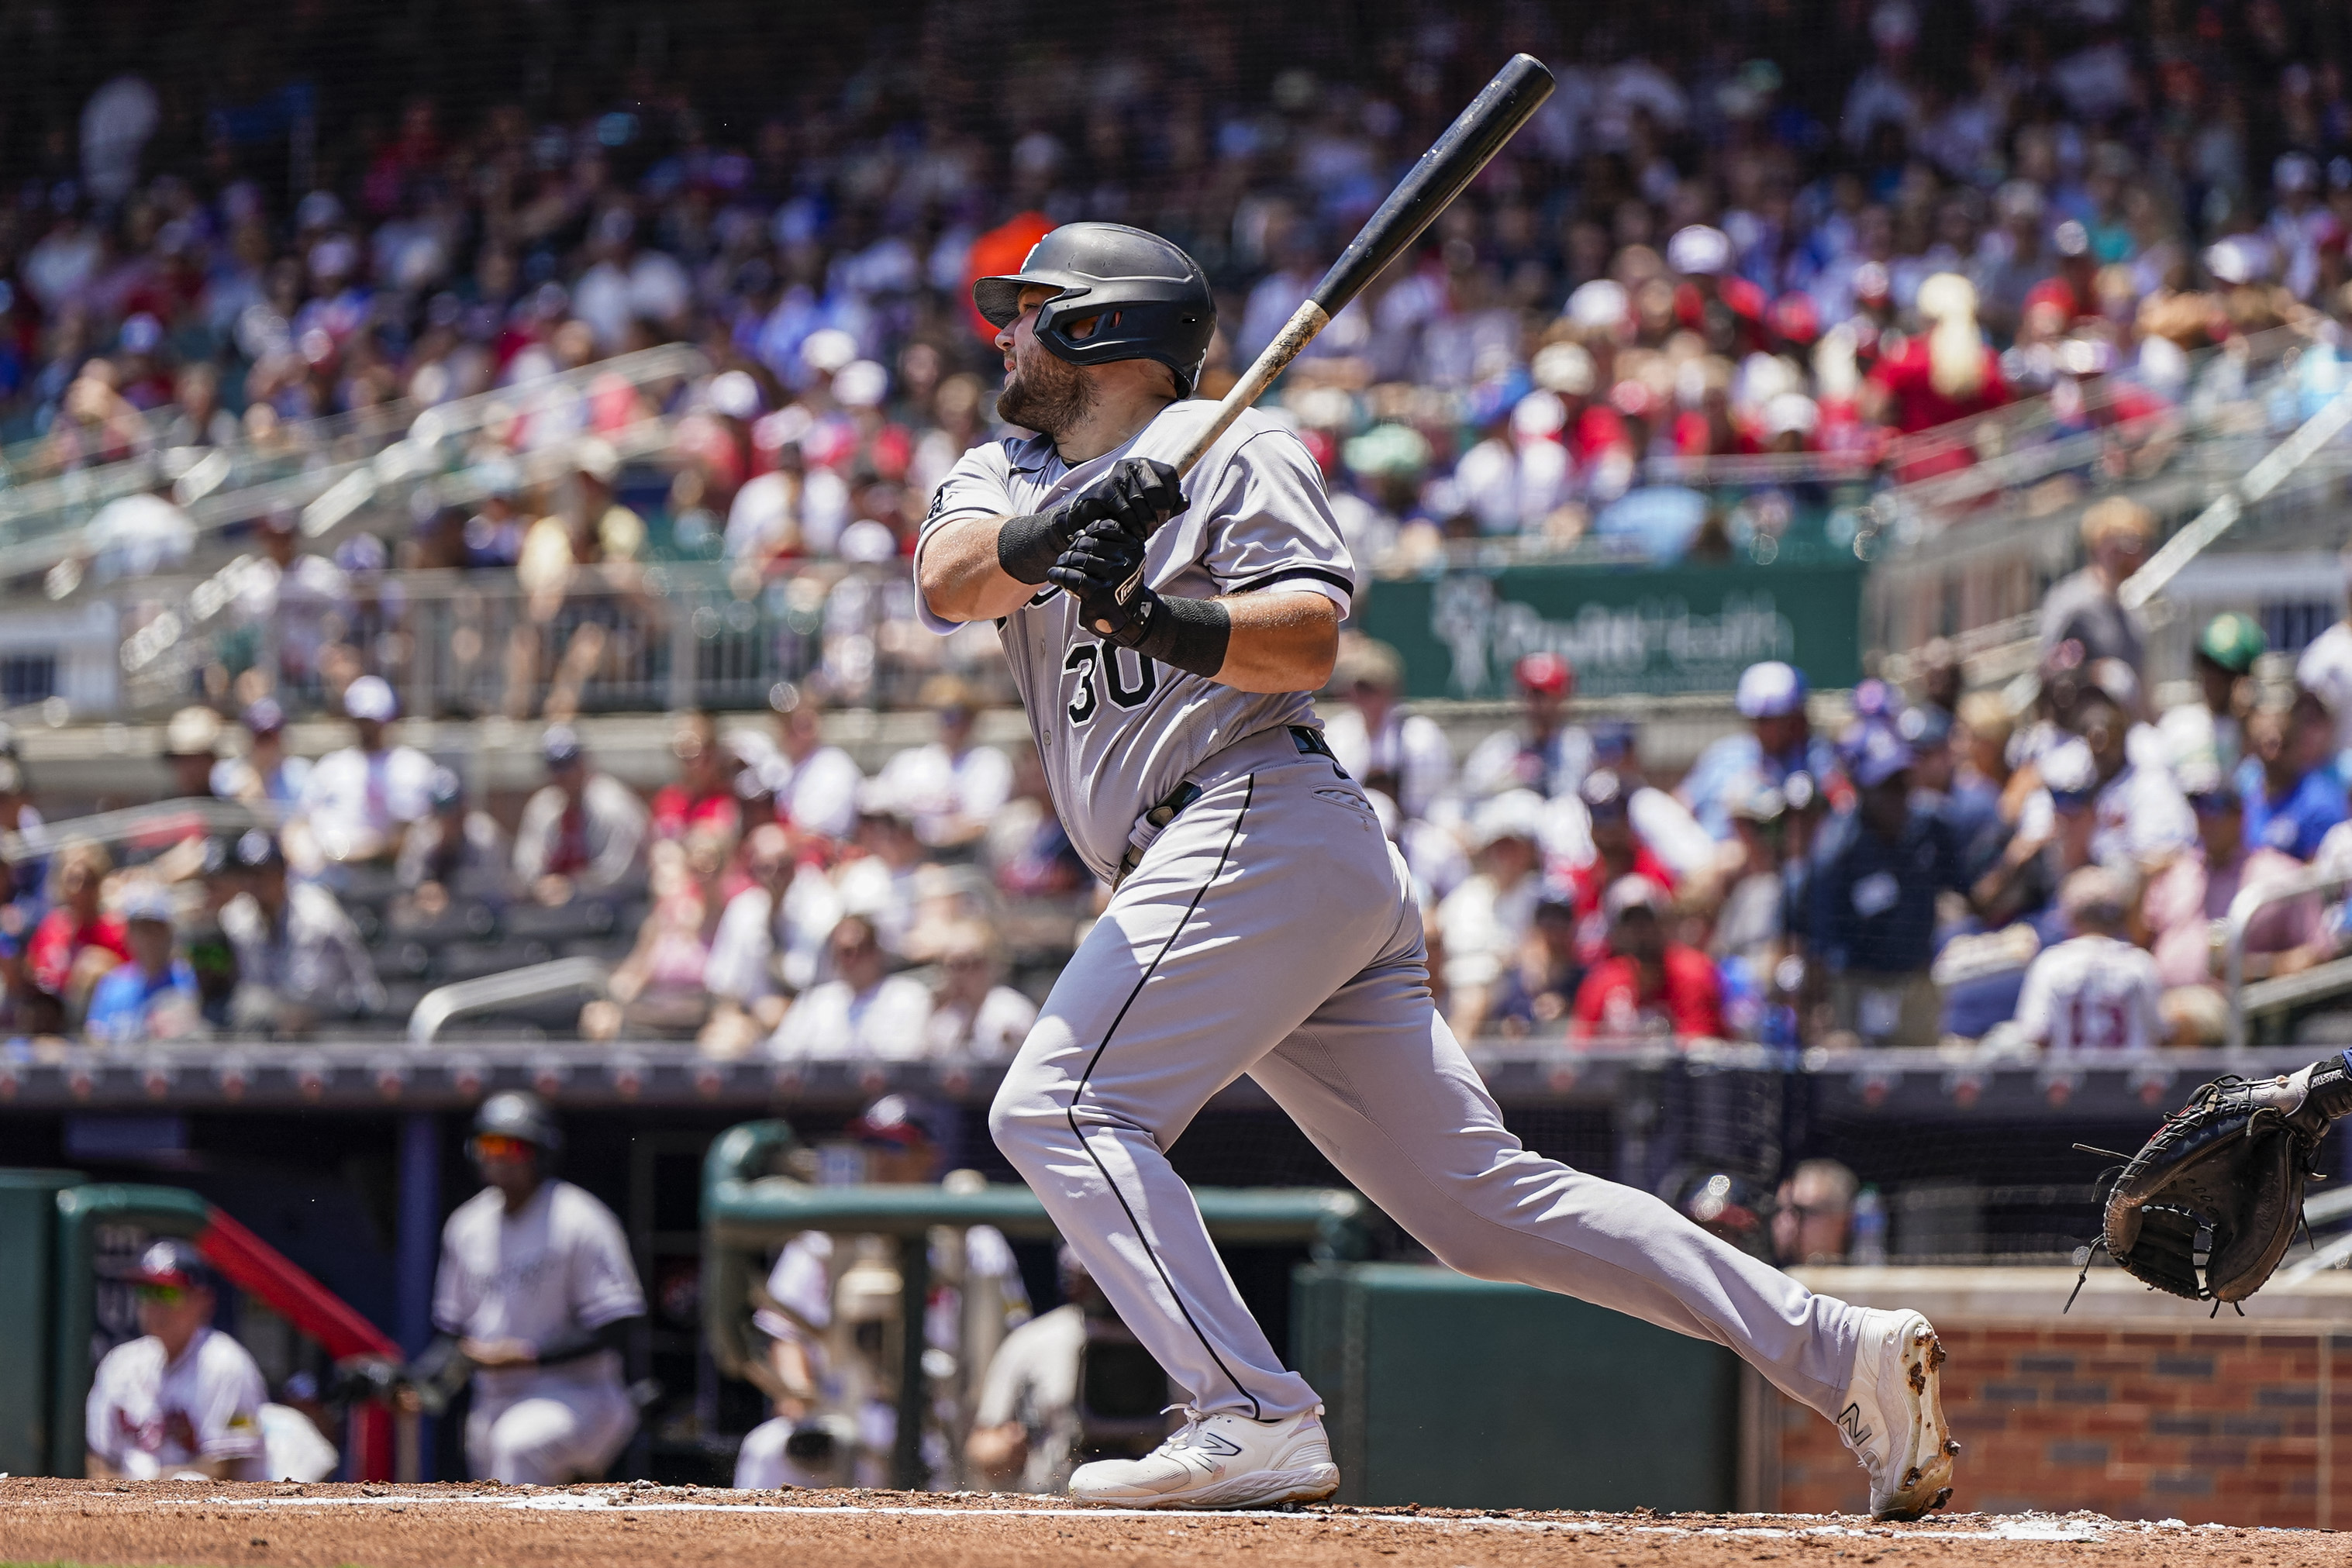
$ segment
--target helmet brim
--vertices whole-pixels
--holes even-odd
[[[1012,325],[1020,316],[1019,294],[1024,287],[1037,287],[1055,290],[1054,298],[1086,292],[1094,281],[1073,274],[1051,270],[986,277],[977,279],[972,286],[973,307],[992,325],[1002,329]]]

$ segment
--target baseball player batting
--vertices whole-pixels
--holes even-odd
[[[1206,276],[1175,244],[1126,225],[1078,222],[1050,232],[1015,274],[980,279],[973,297],[1005,359],[999,414],[1037,434],[973,448],[938,490],[914,562],[924,618],[937,632],[982,619],[997,623],[1063,822],[1085,861],[1115,889],[1011,1066],[990,1114],[992,1134],[1123,1319],[1190,1396],[1183,1427],[1148,1457],[1084,1465],[1069,1479],[1073,1498],[1118,1506],[1228,1507],[1327,1498],[1339,1485],[1314,1390],[1282,1364],[1235,1291],[1166,1151],[1216,1090],[1250,1073],[1343,1175],[1455,1270],[1574,1295],[1734,1349],[1789,1395],[1833,1419],[1867,1469],[1874,1513],[1911,1518],[1947,1500],[1956,1450],[1939,1406],[1937,1338],[1919,1312],[1863,1309],[1822,1295],[1708,1235],[1658,1200],[1524,1150],[1433,1004],[1423,930],[1405,870],[1359,786],[1331,759],[1308,696],[1328,680],[1350,600],[1350,564],[1308,450],[1271,417],[1192,399],[1216,320]],[[1180,487],[1179,466],[1198,436],[1229,419]]]

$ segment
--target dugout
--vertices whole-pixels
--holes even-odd
[[[0,1322],[11,1329],[0,1336],[0,1473],[80,1476],[85,1467],[84,1406],[97,1362],[135,1320],[123,1274],[148,1240],[163,1235],[192,1239],[240,1303],[254,1302],[315,1345],[328,1364],[352,1371],[371,1393],[388,1385],[366,1374],[398,1363],[398,1348],[366,1319],[227,1213],[186,1189],[155,1185],[88,1182],[79,1171],[0,1169]],[[390,1408],[381,1398],[362,1396],[346,1400],[345,1470],[353,1479],[391,1479],[396,1469],[415,1472],[414,1425],[405,1422],[405,1445],[396,1445]]]

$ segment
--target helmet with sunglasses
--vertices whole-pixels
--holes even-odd
[[[1075,364],[1092,365],[1130,359],[1150,359],[1170,367],[1181,398],[1192,396],[1215,327],[1215,304],[1205,272],[1184,250],[1159,235],[1128,225],[1101,221],[1062,225],[1039,240],[1016,274],[978,277],[971,290],[975,308],[992,326],[1009,328],[1020,316],[1019,295],[1025,286],[1055,290],[1039,308],[1034,335],[1055,356]],[[1087,337],[1075,336],[1074,327],[1091,319],[1096,326]]]
[[[495,1093],[484,1102],[475,1118],[473,1131],[476,1141],[488,1137],[504,1137],[528,1143],[549,1155],[561,1151],[564,1145],[561,1130],[545,1103],[534,1094],[517,1091]]]
[[[131,1282],[142,1289],[171,1290],[198,1289],[216,1291],[219,1276],[194,1242],[180,1238],[164,1238],[152,1242],[141,1255]]]

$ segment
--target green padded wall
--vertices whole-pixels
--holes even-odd
[[[1396,1264],[1303,1264],[1293,1276],[1293,1364],[1323,1396],[1345,1502],[1438,1506],[1728,1511],[1735,1501],[1739,1370],[1731,1352],[1581,1301],[1530,1289],[1474,1281],[1439,1268]]]
[[[74,1172],[0,1168],[0,1472],[16,1475],[45,1474],[49,1467],[50,1381],[54,1354],[52,1336],[57,1193],[86,1179]]]

